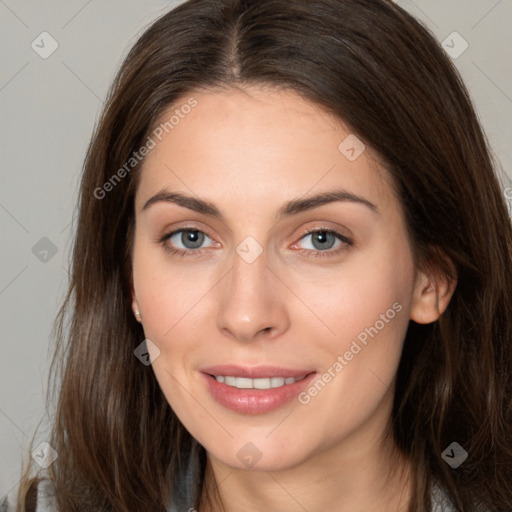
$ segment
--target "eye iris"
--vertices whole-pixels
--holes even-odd
[[[319,231],[312,234],[312,240],[314,245],[316,249],[329,249],[333,247],[335,241],[335,237],[333,234],[326,231]],[[320,246],[316,246],[317,240],[320,244]],[[326,240],[330,242],[329,244],[326,244]]]
[[[181,241],[187,249],[192,249],[200,247],[204,241],[204,234],[197,230],[186,230],[182,232]],[[193,245],[188,245],[190,243]]]

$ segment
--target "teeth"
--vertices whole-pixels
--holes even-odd
[[[216,380],[229,386],[236,387],[240,389],[268,389],[280,387],[291,384],[304,378],[307,375],[305,374],[296,378],[292,377],[285,378],[279,377],[259,378],[253,379],[241,377],[227,376],[214,376]]]
[[[275,387],[280,387],[284,385],[285,380],[284,378],[276,377],[272,377],[274,378],[270,378],[270,387],[274,388]]]

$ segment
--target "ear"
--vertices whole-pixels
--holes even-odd
[[[410,318],[416,322],[422,324],[428,324],[437,321],[447,308],[456,287],[457,279],[451,279],[440,269],[426,273],[417,269],[410,314]],[[456,271],[452,261],[448,257],[444,257],[451,268],[454,276],[456,276]]]

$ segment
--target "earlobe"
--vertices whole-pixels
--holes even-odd
[[[437,321],[447,308],[456,287],[456,280],[452,279],[440,272],[435,275],[428,275],[422,272],[418,272],[413,293],[410,317],[414,321],[421,324],[427,324]]]

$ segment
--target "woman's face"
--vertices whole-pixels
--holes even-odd
[[[179,111],[167,133],[147,155],[135,199],[136,223],[133,256],[133,306],[140,311],[145,335],[160,351],[152,366],[165,397],[186,428],[215,459],[233,467],[275,470],[291,467],[331,449],[352,456],[373,449],[389,418],[396,372],[409,319],[426,322],[435,320],[434,299],[425,276],[415,270],[401,207],[384,173],[370,158],[370,150],[331,117],[292,92],[252,89],[196,93],[186,109],[187,97],[164,117],[163,122]]]

